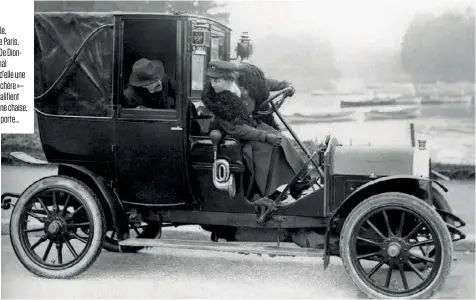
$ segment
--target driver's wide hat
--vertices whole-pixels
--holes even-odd
[[[207,71],[207,76],[211,78],[221,78],[232,75],[234,73],[233,72],[237,71],[237,66],[233,63],[226,61],[218,60],[214,60],[209,63]]]

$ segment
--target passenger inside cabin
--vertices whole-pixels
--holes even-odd
[[[175,109],[176,82],[169,76],[165,72],[163,63],[159,60],[149,60],[145,58],[142,58],[135,62],[132,68],[132,72],[129,78],[128,85],[124,91],[123,107],[128,108],[142,108],[165,109]]]

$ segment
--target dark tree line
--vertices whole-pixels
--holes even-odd
[[[422,15],[415,17],[407,30],[401,45],[401,59],[404,70],[410,74],[414,82],[432,82],[441,81],[446,82],[475,81],[475,18],[473,9],[468,9],[467,13],[447,13],[440,16]]]
[[[229,13],[221,12],[213,12],[213,9],[221,8],[225,4],[219,4],[214,1],[34,1],[34,8],[36,12],[61,11],[111,12],[112,11],[137,12],[168,12],[179,11],[186,12],[190,14],[195,14],[208,16],[228,24]]]

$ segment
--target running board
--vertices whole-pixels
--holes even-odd
[[[229,243],[219,242],[197,241],[193,240],[159,239],[144,239],[138,238],[136,239],[129,239],[119,242],[119,246],[131,246],[156,247],[176,249],[199,250],[204,250],[224,252],[234,253],[257,254],[265,254],[279,256],[293,256],[316,257],[323,257],[323,250],[306,248],[299,248],[271,246],[261,246],[258,244],[247,245],[243,243],[227,242]]]

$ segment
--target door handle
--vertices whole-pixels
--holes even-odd
[[[181,131],[184,129],[182,127],[178,126],[174,127],[171,127],[171,130],[174,131]]]

